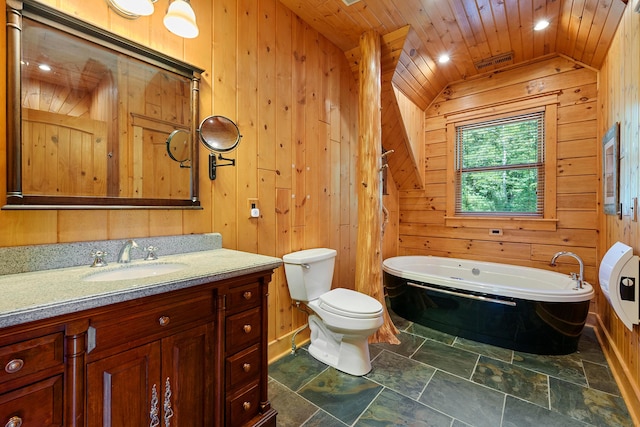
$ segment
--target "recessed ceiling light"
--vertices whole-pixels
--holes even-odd
[[[438,62],[443,64],[449,62],[450,58],[447,54],[443,54],[438,58]]]
[[[541,20],[537,22],[534,27],[534,30],[539,31],[544,29],[548,27],[549,25],[549,21],[545,20]]]
[[[51,71],[51,67],[49,65],[45,64],[41,64],[37,67],[41,70],[44,71]]]

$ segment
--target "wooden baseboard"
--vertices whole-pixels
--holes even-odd
[[[593,325],[594,331],[604,353],[614,378],[618,385],[621,393],[633,422],[635,426],[640,426],[640,386],[629,379],[634,378],[630,371],[629,371],[611,337],[602,322],[600,317],[595,315],[596,322]]]
[[[291,353],[292,349],[292,345],[291,340],[296,331],[293,331],[288,334],[275,340],[270,342],[268,346],[268,362],[269,364]],[[297,330],[301,331],[296,335],[296,346],[299,347],[310,341],[310,332],[308,327],[304,327],[304,329],[300,328]]]

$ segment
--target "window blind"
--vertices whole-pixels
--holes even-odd
[[[544,209],[544,111],[458,126],[456,128],[456,215],[542,216]]]

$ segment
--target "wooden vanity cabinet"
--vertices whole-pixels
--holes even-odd
[[[213,389],[215,353],[214,349],[216,301],[217,289],[206,287],[202,290],[177,292],[145,298],[116,306],[94,314],[89,321],[89,346],[87,360],[87,422],[89,426],[118,426],[166,424],[165,419],[173,426],[214,425],[214,402]]]
[[[97,308],[55,318],[0,330],[0,362],[8,366],[17,359],[25,359],[21,371],[13,374],[0,373],[0,426],[17,427],[20,419],[24,426],[125,427],[140,426],[161,427],[275,426],[276,411],[271,408],[267,395],[267,288],[273,271],[269,270]],[[41,335],[37,333],[39,325],[43,325]]]
[[[263,314],[259,284],[254,283],[243,286],[237,286],[229,289],[226,300],[225,339],[225,352],[226,426],[233,427],[243,425],[265,409],[261,406],[260,396],[261,376],[260,378],[261,367],[260,362],[264,343],[261,342]]]

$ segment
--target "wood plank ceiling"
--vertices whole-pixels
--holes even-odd
[[[528,61],[551,54],[564,55],[582,64],[596,69],[600,68],[626,6],[623,0],[360,0],[348,6],[341,0],[279,0],[311,26],[347,53],[357,48],[361,33],[374,29],[381,35],[386,35],[408,25],[410,29],[403,45],[392,82],[421,109],[426,109],[433,99],[451,82],[469,78],[481,73]],[[551,23],[544,31],[533,31],[534,23],[543,18]],[[441,64],[437,60],[444,53],[450,57],[449,63]],[[490,61],[503,55],[512,57],[495,64]]]

